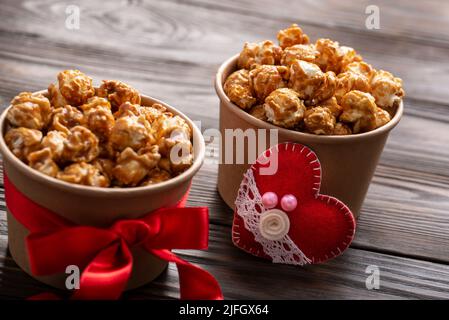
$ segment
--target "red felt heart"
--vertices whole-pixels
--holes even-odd
[[[355,228],[355,220],[349,208],[339,200],[333,197],[319,194],[321,178],[321,166],[315,153],[307,147],[293,143],[283,143],[266,150],[248,170],[242,182],[236,202],[236,209],[234,213],[233,231],[232,238],[236,246],[254,255],[272,260],[281,263],[303,264],[297,254],[290,254],[294,261],[282,258],[276,259],[284,254],[288,255],[293,243],[308,260],[307,263],[320,263],[339,255],[350,245],[354,236]],[[261,196],[267,192],[273,192],[277,195],[278,203],[273,209],[279,209],[287,215],[290,224],[287,235],[276,243],[268,239],[261,237],[259,219],[269,208],[261,204]],[[288,212],[282,209],[281,200],[287,194],[295,196],[298,204],[295,209]],[[274,175],[262,171],[277,165]]]

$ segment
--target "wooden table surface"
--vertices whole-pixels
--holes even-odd
[[[351,0],[294,1],[246,0],[217,1],[195,0],[144,1],[137,0],[118,1],[0,0],[0,101],[2,108],[6,107],[13,96],[22,91],[34,91],[46,88],[60,70],[77,68],[92,76],[97,84],[103,79],[119,79],[129,83],[144,93],[159,98],[180,109],[193,119],[202,121],[202,128],[218,128],[218,100],[211,83],[220,62],[241,50],[243,42],[275,38],[276,31],[294,22],[298,23],[313,40],[319,37],[328,37],[355,48],[375,67],[388,70],[403,79],[406,91],[405,114],[400,124],[391,134],[365,201],[353,244],[343,255],[325,264],[301,268],[292,266],[274,265],[246,254],[232,246],[230,230],[233,212],[223,203],[216,190],[217,165],[205,164],[195,179],[190,198],[190,205],[207,205],[210,209],[210,246],[208,251],[181,251],[182,257],[207,269],[219,280],[226,298],[300,299],[380,299],[449,298],[449,6],[449,2],[442,0],[419,1]],[[49,289],[21,271],[7,252],[7,228],[3,191],[0,206],[0,299],[24,298]],[[125,298],[178,298],[177,268],[171,265],[153,284],[125,294]],[[66,10],[68,4],[77,4],[81,10],[80,30],[65,29]],[[374,4],[380,8],[380,30],[368,30],[365,26],[365,7]],[[366,269],[371,264],[380,268],[380,289],[368,290],[365,285]]]

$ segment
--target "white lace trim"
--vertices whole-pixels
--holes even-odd
[[[243,219],[245,228],[253,234],[255,240],[262,245],[265,254],[271,257],[273,262],[277,263],[299,265],[303,265],[311,263],[310,259],[306,257],[304,253],[298,248],[288,235],[285,235],[281,240],[268,240],[261,235],[259,228],[260,215],[268,210],[262,203],[262,198],[257,187],[252,169],[250,168],[245,174],[235,202],[237,213]]]

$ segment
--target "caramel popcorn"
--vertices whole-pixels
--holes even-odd
[[[22,92],[11,101],[11,107],[6,115],[7,119],[13,126],[26,128],[40,130],[47,126],[51,115],[51,106],[49,101],[46,97],[39,93]]]
[[[140,185],[142,186],[146,186],[156,184],[165,181],[169,180],[171,178],[171,174],[167,171],[159,169],[160,168],[155,168],[150,171],[147,177],[142,181]]]
[[[282,49],[274,44],[272,41],[266,41],[255,43],[245,43],[243,49],[240,54],[238,60],[238,68],[250,70],[253,66],[258,65],[273,65],[278,64],[281,58],[282,53]]]
[[[340,117],[341,121],[354,124],[353,129],[353,133],[363,132],[372,130],[376,128],[376,116],[377,108],[374,97],[371,94],[363,92],[357,90],[353,90],[344,95],[341,102],[341,105],[343,109],[343,112]]]
[[[58,85],[50,86],[49,91],[51,97],[52,103],[55,103],[57,107],[64,106],[60,103],[68,104],[74,106],[78,106],[87,102],[88,99],[94,96],[95,92],[91,78],[78,70],[66,70],[59,73],[57,77],[58,81]]]
[[[288,69],[283,66],[261,65],[251,70],[249,74],[252,87],[255,95],[259,102],[263,102],[268,95],[273,91],[277,89],[286,86],[282,77],[286,77]]]
[[[56,177],[57,173],[59,172],[59,168],[55,161],[53,161],[52,156],[52,151],[48,148],[44,148],[33,152],[28,155],[28,163],[30,167],[40,172],[52,177]]]
[[[344,135],[355,134],[373,130],[388,123],[394,115],[397,107],[404,95],[402,80],[383,70],[376,70],[361,57],[354,48],[340,45],[337,41],[321,38],[314,43],[309,43],[309,38],[298,25],[294,24],[278,33],[279,47],[268,40],[257,43],[246,43],[237,60],[237,70],[225,79],[224,90],[231,101],[254,117],[292,130],[325,135]],[[170,161],[163,157],[159,166],[171,170]]]
[[[330,98],[334,94],[336,86],[336,78],[334,72],[329,72],[323,73],[317,65],[300,60],[295,60],[290,67],[289,87],[296,91],[301,99],[306,100],[309,104],[314,105],[319,102]]]
[[[404,92],[402,88],[402,80],[393,76],[392,74],[388,72],[383,70],[379,70],[373,77],[371,81],[371,93],[375,99],[378,106],[384,109],[389,108],[396,107],[400,103],[401,99],[404,95]]]
[[[294,45],[290,47],[285,48],[281,60],[281,64],[286,66],[290,66],[295,60],[301,60],[313,63],[318,57],[319,53],[316,49],[314,44],[300,44],[298,45]]]
[[[223,88],[226,94],[230,100],[243,109],[248,109],[257,102],[255,96],[254,98],[252,87],[250,82],[250,78],[249,71],[245,69],[241,69],[233,73],[227,78]]]
[[[250,114],[254,117],[263,121],[267,121],[268,119],[266,115],[264,105],[262,104],[252,107],[249,111],[249,115]]]
[[[53,160],[61,160],[64,149],[64,145],[66,144],[67,140],[67,134],[61,131],[54,130],[52,131],[47,132],[46,136],[42,139],[41,145],[42,147],[50,149],[52,156]]]
[[[23,161],[26,161],[28,155],[39,148],[42,137],[42,132],[38,130],[25,128],[26,127],[20,127],[18,128],[13,128],[8,131],[5,136],[5,141],[9,148],[14,154],[17,157]]]
[[[335,124],[334,129],[332,134],[335,135],[348,135],[352,134],[352,132],[351,128],[347,125],[341,122],[339,122]]]
[[[98,148],[99,141],[97,137],[88,129],[82,126],[76,126],[72,128],[64,143],[64,147],[62,153],[62,158],[67,161],[74,162],[89,162],[93,160],[98,156],[99,152],[99,146]]]
[[[56,176],[59,179],[66,182],[84,185],[90,186],[101,187],[107,187],[110,185],[110,181],[108,177],[103,174],[97,167],[91,164],[83,162],[78,162],[80,163],[75,163],[68,166],[62,171],[58,172]]]
[[[52,177],[66,182],[95,187],[132,187],[161,183],[185,171],[193,164],[194,158],[192,139],[192,130],[188,122],[179,116],[173,114],[160,104],[142,105],[139,92],[125,83],[114,80],[104,80],[100,88],[94,88],[90,78],[77,70],[67,70],[58,74],[58,83],[48,86],[48,97],[39,93],[23,92],[13,99],[7,114],[7,128],[4,140],[14,155],[32,168]],[[249,85],[249,71],[245,69],[246,83],[242,86]]]
[[[112,171],[115,178],[122,184],[130,186],[136,186],[148,174],[150,170],[156,167],[160,158],[157,146],[152,146],[154,147],[142,149],[137,154],[130,146],[121,152],[117,159],[117,164]]]
[[[309,43],[309,37],[305,34],[303,32],[301,28],[296,24],[292,24],[289,28],[282,30],[278,31],[277,38],[279,42],[280,47],[283,49],[299,44],[305,44]]]
[[[299,99],[298,93],[291,89],[287,88],[282,88],[274,91],[266,98],[264,106],[267,121],[279,126],[287,128],[292,128],[296,125],[303,119],[306,109],[302,100]]]
[[[114,110],[116,110],[122,103],[129,102],[133,104],[140,104],[141,100],[139,92],[135,89],[128,85],[120,81],[114,80],[103,80],[102,84],[97,91],[97,95],[100,97],[107,98]]]
[[[335,117],[333,116],[331,111],[327,108],[323,107],[315,107],[310,109],[305,112],[304,122],[305,126],[309,132],[320,135],[329,135],[333,133],[336,121]]]
[[[84,116],[82,112],[76,108],[69,105],[60,108],[54,109],[52,121],[50,127],[51,130],[56,130],[61,131],[67,134],[70,134],[70,129],[76,126],[83,125],[85,121]]]

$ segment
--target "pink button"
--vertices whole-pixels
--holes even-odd
[[[284,211],[289,212],[294,210],[297,206],[297,200],[295,196],[290,194],[286,194],[288,195],[284,195],[281,200],[281,206]]]
[[[262,198],[262,202],[265,207],[269,209],[273,208],[277,205],[278,201],[278,199],[277,195],[273,192],[267,192],[263,194]]]

